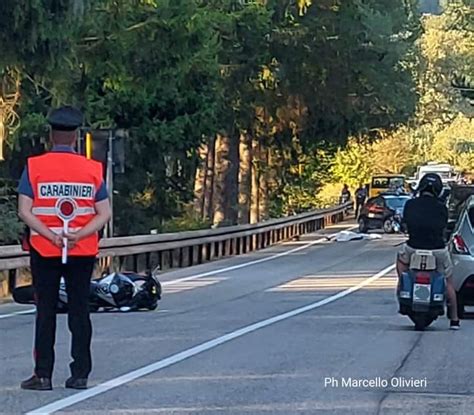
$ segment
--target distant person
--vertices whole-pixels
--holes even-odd
[[[366,187],[362,184],[360,184],[358,189],[356,190],[355,194],[356,204],[355,217],[357,218],[359,213],[367,198],[367,191]]]
[[[349,202],[351,199],[351,194],[349,188],[347,184],[344,184],[342,191],[341,190],[340,203],[343,204]]]

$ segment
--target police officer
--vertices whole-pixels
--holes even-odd
[[[366,188],[363,184],[360,184],[358,189],[357,189],[355,193],[356,203],[355,218],[357,218],[359,214],[360,210],[364,204],[367,197],[367,193]]]
[[[29,228],[30,262],[37,307],[34,349],[35,368],[33,376],[21,383],[21,388],[33,390],[51,390],[54,361],[54,350],[56,326],[56,309],[61,276],[65,279],[68,298],[68,323],[72,336],[72,361],[70,365],[71,376],[66,382],[66,388],[85,389],[92,365],[90,348],[92,331],[88,305],[90,282],[98,249],[98,232],[109,220],[111,212],[107,191],[103,179],[102,165],[75,153],[73,149],[78,128],[83,122],[83,116],[80,111],[72,107],[61,107],[50,114],[48,121],[51,126],[52,151],[42,155],[29,158],[19,184],[19,216]],[[71,215],[66,234],[58,209],[65,203],[65,213]],[[67,241],[67,250],[63,251],[63,241]],[[67,256],[62,258],[64,251]]]

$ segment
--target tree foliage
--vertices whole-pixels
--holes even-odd
[[[469,101],[452,86],[453,79],[474,73],[472,46],[474,44],[473,9],[462,4],[455,4],[447,7],[443,14],[425,16],[422,22],[423,32],[415,45],[415,58],[414,76],[418,101],[415,113],[407,123],[399,125],[393,130],[381,129],[377,131],[377,139],[373,143],[373,136],[365,135],[358,141],[351,140],[335,156],[331,180],[347,182],[355,186],[357,182],[367,180],[373,173],[403,173],[412,174],[418,165],[433,161],[449,163],[465,173],[474,174],[473,142],[473,108]]]
[[[129,129],[130,138],[127,145],[126,174],[116,177],[115,211],[119,234],[148,232],[152,228],[185,227],[180,217],[184,215],[194,228],[211,220],[216,201],[207,201],[210,209],[197,213],[198,220],[187,210],[193,196],[196,169],[205,161],[205,174],[200,176],[222,209],[224,223],[235,223],[239,192],[247,192],[246,202],[258,207],[261,218],[299,211],[332,201],[336,182],[346,182],[354,187],[374,173],[408,171],[420,162],[445,157],[468,169],[471,157],[458,154],[460,133],[472,134],[469,104],[451,85],[453,75],[473,73],[472,9],[461,5],[451,7],[443,15],[420,18],[416,0],[94,0],[3,0],[0,4],[0,77],[14,69],[20,76],[20,98],[14,109],[22,124],[8,137],[7,161],[0,165],[2,175],[18,178],[27,156],[42,151],[48,141],[44,120],[49,107],[60,104],[75,104],[83,109],[90,127]],[[239,182],[239,145],[241,136],[249,137],[252,187]],[[321,185],[328,189],[330,197],[316,196]],[[202,144],[208,148],[204,157],[197,157]]]

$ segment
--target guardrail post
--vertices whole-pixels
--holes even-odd
[[[159,265],[161,271],[163,268],[163,253],[162,251],[158,251],[157,253],[158,259],[158,264],[156,265]]]
[[[186,248],[179,248],[178,252],[179,256],[179,265],[178,265],[180,268],[188,266],[189,259],[187,255],[187,251],[188,252]]]
[[[17,270],[15,269],[11,270],[9,270],[8,275],[8,290],[11,294],[16,287],[17,277]]]
[[[171,268],[171,258],[170,251],[168,250],[164,251],[162,251],[162,269],[165,270]]]
[[[147,259],[147,254],[137,254],[137,265],[136,272],[142,272],[147,270],[148,268],[149,270],[149,265],[148,267],[149,262]]]
[[[209,260],[210,260],[214,259],[215,255],[215,243],[210,242],[208,246],[209,251],[208,256]]]
[[[202,263],[207,262],[209,259],[209,244],[206,243],[202,245]]]
[[[188,261],[187,266],[192,266],[196,263],[195,260],[194,255],[195,257],[195,251],[193,248],[193,246],[189,246],[185,248],[187,251],[187,255]]]
[[[138,271],[138,255],[136,254],[135,253],[132,257],[132,263],[133,271],[136,272]]]
[[[148,258],[147,267],[147,271],[150,271],[154,269],[158,266],[162,267],[161,266],[161,264],[159,264],[159,256],[158,252],[154,251],[149,253]]]

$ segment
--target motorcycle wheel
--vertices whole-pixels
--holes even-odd
[[[148,310],[153,311],[157,309],[158,305],[157,302],[156,304],[150,305],[147,307]]]
[[[359,232],[362,233],[366,233],[368,230],[368,228],[367,224],[365,220],[361,218],[358,222],[359,228]]]
[[[390,219],[388,219],[384,221],[383,225],[383,229],[385,233],[393,233],[393,228],[392,223]]]
[[[423,331],[427,327],[434,321],[434,317],[429,316],[425,315],[413,315],[413,314],[409,316],[415,325],[415,330],[418,331]]]

